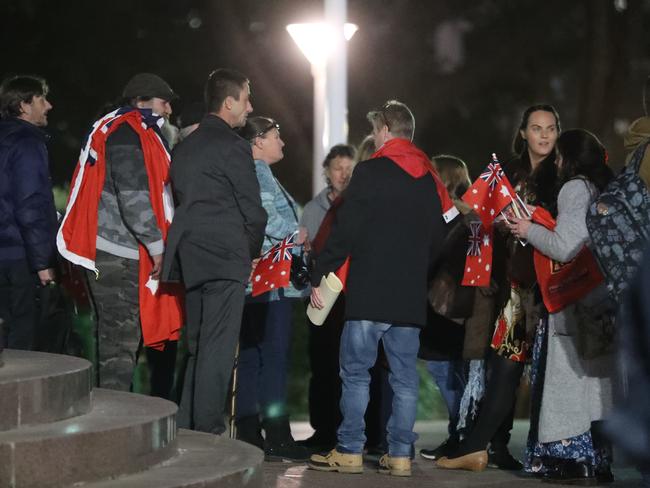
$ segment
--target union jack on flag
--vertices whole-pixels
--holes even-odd
[[[481,231],[482,224],[479,222],[471,222],[470,225],[470,236],[468,237],[469,243],[467,254],[469,256],[481,256],[481,245],[483,237]]]
[[[489,164],[484,172],[480,174],[480,178],[484,180],[488,184],[490,191],[494,191],[495,187],[502,178],[504,174],[499,162],[495,159],[492,163]]]
[[[273,255],[272,262],[277,262],[287,260],[291,260],[292,256],[291,249],[297,246],[293,241],[297,233],[295,233],[290,236],[286,238],[278,244],[272,248]]]

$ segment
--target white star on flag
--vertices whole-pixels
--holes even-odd
[[[483,240],[483,246],[486,247],[490,245],[490,239],[488,235],[484,235]]]
[[[504,185],[502,185],[500,191],[501,194],[505,197],[509,197],[511,196],[509,191],[507,187]]]

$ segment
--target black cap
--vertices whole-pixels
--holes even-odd
[[[138,73],[129,80],[124,89],[122,94],[124,98],[129,99],[139,97],[155,97],[170,101],[173,99],[178,98],[167,82],[157,75],[150,73]]]

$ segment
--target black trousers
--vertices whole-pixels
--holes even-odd
[[[224,413],[239,335],[245,296],[245,288],[242,283],[226,280],[216,280],[188,290],[186,295],[188,359],[180,406],[177,417],[178,427],[216,434],[222,434],[225,430]]]
[[[26,260],[19,260],[7,262],[0,262],[0,316],[3,332],[0,336],[0,351],[4,346],[13,349],[30,350],[34,348],[35,336],[35,329],[38,316],[37,303],[36,299],[37,295],[38,282],[37,275],[31,271]]]
[[[339,404],[341,393],[341,381],[339,375],[339,357],[340,339],[344,322],[345,300],[342,293],[335,303],[322,327],[309,323],[309,358],[311,373],[309,385],[309,416],[311,425],[318,435],[332,439],[335,443],[337,429],[342,419]]]
[[[505,448],[509,442],[513,419],[516,394],[523,370],[524,364],[520,362],[516,362],[490,351],[488,358],[488,377],[485,395],[482,401],[477,419],[468,436],[462,441],[457,454],[462,455],[480,450],[485,450],[490,442],[494,449]]]

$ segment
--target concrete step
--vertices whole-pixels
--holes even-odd
[[[22,426],[58,421],[87,413],[91,407],[90,400],[92,385],[92,366],[88,361],[76,357],[7,349],[3,351],[4,366],[0,367],[0,431],[12,430]]]
[[[180,429],[178,433],[178,448],[175,456],[159,465],[143,472],[84,485],[85,488],[203,488],[224,487],[233,488],[237,487],[258,488],[263,487],[263,455],[262,451],[248,444],[219,436]]]
[[[74,483],[95,481],[111,477],[145,470],[174,456],[176,444],[175,404],[161,399],[134,394],[100,389],[94,389],[93,394],[93,408],[87,414],[48,424],[28,426],[0,433],[0,486],[15,488],[44,488],[68,486]]]

